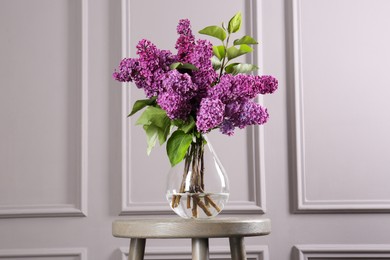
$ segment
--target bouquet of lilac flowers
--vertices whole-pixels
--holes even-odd
[[[213,46],[208,40],[200,39],[196,40],[191,30],[189,19],[181,19],[177,27],[178,38],[175,47],[178,53],[174,54],[167,50],[161,50],[148,40],[142,39],[137,46],[137,52],[138,58],[124,58],[119,65],[119,69],[114,72],[113,77],[120,82],[134,82],[137,87],[144,90],[147,99],[139,100],[134,103],[130,116],[141,110],[145,109],[137,121],[137,125],[142,125],[146,133],[148,142],[148,155],[158,140],[161,145],[167,141],[166,149],[172,167],[185,159],[186,163],[185,168],[189,168],[194,159],[195,146],[203,145],[205,141],[201,135],[218,128],[222,133],[230,136],[234,134],[235,127],[244,128],[250,125],[260,125],[266,123],[269,116],[266,109],[253,100],[259,94],[272,94],[277,88],[278,82],[273,76],[257,76],[246,74],[258,69],[255,65],[232,62],[235,58],[254,51],[250,45],[257,44],[256,40],[249,36],[245,36],[236,40],[230,45],[230,37],[241,28],[241,14],[237,13],[229,22],[227,26],[209,26],[199,31],[200,34],[211,36],[220,40],[222,45]],[[203,155],[201,149],[196,154],[195,160],[201,161]],[[202,188],[194,184],[191,192],[202,192]],[[203,171],[201,163],[197,163],[198,171],[200,176]],[[173,207],[179,202],[174,198],[172,202]]]
[[[140,58],[124,58],[119,65],[119,70],[114,72],[113,77],[120,82],[134,82],[137,87],[144,90],[148,99],[136,101],[129,116],[146,107],[147,107],[136,123],[144,126],[148,138],[148,154],[159,139],[160,145],[166,141],[169,135],[167,151],[172,166],[183,160],[193,138],[217,128],[224,134],[233,135],[235,127],[244,128],[249,125],[260,125],[266,123],[269,116],[267,110],[252,100],[259,94],[272,94],[277,88],[278,82],[273,76],[256,76],[243,74],[257,70],[256,66],[249,64],[235,63],[231,60],[254,50],[248,45],[257,44],[256,40],[248,35],[234,41],[232,47],[228,46],[231,34],[237,32],[241,25],[241,14],[237,13],[229,22],[228,27],[209,26],[198,32],[220,39],[223,45],[214,46],[207,40],[200,39],[196,41],[190,26],[190,21],[186,19],[180,20],[177,29],[179,37],[176,43],[177,54],[173,54],[167,50],[161,50],[148,40],[142,39],[137,46],[137,53]],[[181,153],[176,155],[170,154],[170,144],[182,143],[180,149],[174,150]],[[172,127],[176,127],[175,131],[171,134]]]

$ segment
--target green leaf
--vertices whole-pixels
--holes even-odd
[[[233,63],[231,64],[230,64],[227,66],[225,68],[226,73],[231,74],[232,74],[234,70],[234,66],[236,66],[241,63]]]
[[[180,119],[176,119],[172,121],[172,125],[177,127],[177,128],[185,133],[189,133],[190,131],[194,129],[195,125],[195,121],[193,117],[191,116],[188,117],[190,118],[186,121]]]
[[[194,71],[199,70],[196,66],[190,63],[184,63],[179,67],[179,69],[183,69],[196,70]]]
[[[198,32],[201,34],[208,35],[219,39],[222,41],[224,41],[226,38],[226,33],[223,28],[222,28],[218,26],[208,26]]]
[[[222,64],[221,65],[221,61],[215,56],[212,56],[211,60],[212,64],[214,70],[216,71],[220,69]]]
[[[149,155],[152,149],[155,145],[158,139],[161,146],[166,141],[171,129],[171,120],[167,116],[165,111],[160,108],[156,107],[148,107],[141,115],[135,124],[142,125],[146,133],[148,146],[147,149],[147,154]]]
[[[222,60],[225,56],[225,47],[222,45],[218,45],[220,46],[215,46],[211,47],[213,48],[213,54],[220,60]]]
[[[228,24],[228,32],[230,33],[234,33],[238,31],[240,29],[242,20],[241,12],[238,12],[236,15],[231,18]]]
[[[183,64],[180,62],[174,62],[176,63],[172,63],[170,66],[171,71],[172,70],[176,69],[181,65]]]
[[[168,120],[170,120],[166,114],[165,110],[162,109],[158,107],[155,107],[149,106],[141,115],[138,119],[136,123],[136,125],[152,125],[152,124],[162,129],[165,129],[167,121]]]
[[[168,136],[170,133],[173,126],[171,121],[168,117],[164,119],[164,124],[162,128],[158,127],[158,136],[159,144],[162,145],[166,141]],[[157,127],[156,125],[152,124],[152,125]]]
[[[183,160],[187,152],[187,151],[191,144],[193,138],[191,134],[187,134],[180,130],[175,130],[177,131],[173,132],[169,139],[168,139],[166,147],[168,156],[169,159],[172,167],[174,166]]]
[[[156,97],[151,97],[153,98],[141,100],[137,100],[134,104],[131,113],[127,116],[129,117],[131,116],[140,110],[147,106],[148,106],[152,105],[156,103]]]
[[[177,62],[170,65],[171,70],[178,69],[178,70],[182,69],[197,70],[199,69],[194,65],[189,63],[185,63]]]
[[[250,64],[232,63],[234,64],[231,64],[225,68],[225,71],[230,74],[236,75],[237,74],[244,73],[248,73],[257,70],[258,68],[257,66]]]
[[[249,36],[243,36],[242,38],[235,40],[233,44],[235,45],[248,44],[258,44],[258,42],[253,38]]]
[[[144,125],[143,127],[146,133],[147,139],[147,143],[148,145],[147,150],[147,154],[150,155],[152,149],[155,145],[157,141],[159,134],[160,129],[154,125]]]
[[[245,54],[248,53],[252,52],[254,50],[251,47],[245,44],[241,44],[239,49],[234,46],[228,48],[227,52],[227,56],[229,60],[230,60]]]
[[[180,119],[175,119],[171,121],[173,127],[174,126],[175,126],[179,128],[184,124],[184,121]]]
[[[191,116],[190,116],[188,121],[183,124],[179,129],[183,131],[184,133],[188,133],[192,130],[194,129],[195,125],[195,121],[193,117]]]

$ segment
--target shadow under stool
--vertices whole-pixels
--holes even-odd
[[[230,252],[233,260],[246,260],[246,254],[244,242],[244,237],[268,235],[271,231],[271,223],[269,219],[261,218],[243,218],[239,217],[235,218],[218,218],[197,220],[191,219],[182,219],[176,216],[176,218],[142,219],[117,220],[112,223],[112,232],[113,236],[123,238],[130,238],[130,244],[128,260],[143,260],[144,258],[146,239],[181,239],[186,238],[192,240],[192,260],[209,260],[209,238],[229,238],[230,248]]]

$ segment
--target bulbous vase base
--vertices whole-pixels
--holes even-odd
[[[171,193],[167,193],[167,199],[170,203],[171,209],[178,215],[183,218],[190,219],[190,218],[197,219],[203,219],[212,218],[216,216],[221,212],[228,200],[229,194],[227,193],[177,193],[173,194]]]

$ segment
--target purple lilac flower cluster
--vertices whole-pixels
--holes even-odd
[[[233,135],[235,127],[244,128],[249,125],[259,124],[258,125],[266,123],[269,116],[266,109],[253,101],[256,96],[260,94],[271,94],[277,89],[278,83],[274,77],[270,76],[258,76],[238,74],[234,76],[230,74],[224,74],[221,78],[218,84],[208,90],[208,97],[214,100],[218,100],[225,105],[225,110],[224,108],[222,119],[219,110],[211,110],[201,105],[198,112],[198,119],[206,117],[202,114],[206,113],[208,120],[198,120],[196,123],[198,130],[204,133],[215,127],[220,127],[222,134]],[[209,123],[213,121],[213,125]]]
[[[121,82],[134,82],[139,89],[144,89],[146,96],[150,98],[159,94],[163,86],[162,82],[166,75],[166,73],[170,71],[170,64],[176,61],[176,57],[169,51],[165,50],[159,50],[154,44],[147,40],[143,39],[138,44],[136,47],[139,58],[126,58],[122,60],[119,66],[119,71],[114,71],[113,78]]]
[[[232,135],[236,127],[243,128],[249,125],[264,124],[269,116],[266,109],[253,101],[258,94],[271,94],[278,88],[278,81],[273,76],[256,76],[240,74],[236,75],[224,74],[219,78],[213,67],[210,59],[213,55],[212,44],[206,40],[196,40],[191,30],[189,19],[181,19],[177,27],[178,39],[175,46],[177,50],[176,56],[167,50],[159,50],[154,44],[147,40],[141,40],[136,47],[139,58],[124,58],[119,65],[119,70],[114,72],[113,77],[120,82],[134,82],[138,88],[144,89],[147,98],[157,97],[157,104],[166,111],[167,115],[170,119],[178,119],[187,120],[189,116],[194,116],[196,123],[197,131],[204,133],[218,127],[223,134]],[[196,66],[197,70],[184,71],[170,69],[170,65],[176,62],[189,63]]]

